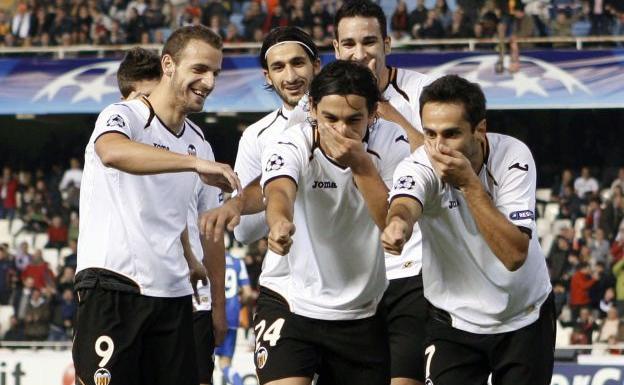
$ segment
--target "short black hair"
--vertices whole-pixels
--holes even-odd
[[[424,104],[431,102],[435,102],[459,104],[463,105],[465,118],[470,124],[473,131],[486,116],[486,100],[483,92],[478,84],[469,81],[457,75],[447,75],[437,79],[423,89],[420,98],[420,111],[421,117]]]
[[[144,80],[157,80],[161,78],[162,74],[162,70],[159,55],[152,51],[139,47],[134,47],[126,52],[124,58],[120,64],[117,73],[117,81],[119,89],[124,99],[128,97],[131,92],[135,91],[135,83]]]
[[[387,20],[382,8],[379,5],[368,0],[347,0],[336,12],[334,19],[334,31],[336,39],[338,39],[338,26],[340,21],[344,18],[354,17],[375,18],[377,19],[380,27],[382,37],[385,39],[387,36]]]
[[[319,52],[317,47],[310,35],[298,27],[288,26],[283,27],[277,27],[271,30],[264,39],[259,56],[259,60],[262,67],[266,70],[268,69],[268,64],[266,58],[267,51],[276,44],[287,41],[294,41],[299,42],[309,48],[309,50],[304,48],[304,50],[312,63],[319,59]]]
[[[378,102],[383,101],[383,97],[378,87],[376,78],[370,69],[358,63],[351,61],[337,60],[325,66],[313,80],[310,87],[309,95],[313,105],[317,105],[324,96],[331,95],[358,95],[365,98],[369,114],[371,113]]]

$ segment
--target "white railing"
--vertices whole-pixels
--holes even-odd
[[[98,57],[104,57],[107,53],[124,51],[137,45],[108,45],[104,46],[94,45],[75,45],[64,47],[0,47],[0,55],[31,54],[50,54],[57,58],[62,59],[70,54],[83,53],[93,53]],[[478,39],[474,38],[466,39],[422,39],[403,41],[393,41],[392,47],[396,49],[441,48],[451,48],[457,50],[473,51],[479,48],[493,46],[501,43],[498,38]],[[573,46],[578,50],[586,49],[586,44],[599,43],[624,43],[624,36],[590,36],[586,37],[544,37],[514,38],[518,44],[552,44]],[[236,53],[242,50],[255,52],[260,49],[261,43],[226,43],[223,48],[226,54]],[[141,45],[145,48],[158,51],[163,47],[159,44]],[[505,38],[504,43],[508,44],[511,39]],[[331,49],[330,45],[321,47]]]

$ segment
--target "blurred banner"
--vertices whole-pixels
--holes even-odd
[[[624,49],[587,51],[565,50],[526,51],[521,53],[519,71],[510,74],[508,56],[503,62],[503,73],[496,73],[500,56],[490,53],[471,52],[401,53],[390,55],[389,64],[438,76],[453,73],[480,83],[487,96],[489,109],[621,108],[624,104]],[[106,105],[120,101],[115,76],[119,61],[100,59],[80,59],[50,60],[30,57],[22,59],[0,59],[0,114],[42,114],[99,113]],[[205,107],[206,112],[256,112],[269,111],[279,106],[279,100],[275,94],[265,89],[262,71],[255,56],[238,55],[226,57],[214,92],[208,97]],[[323,55],[323,63],[333,60],[333,55]]]
[[[70,351],[32,350],[13,350],[0,349],[0,385],[75,385],[75,375]],[[592,361],[596,363],[586,365],[573,363],[555,363],[551,385],[622,385],[624,381],[624,366],[615,363],[609,356],[594,356]],[[254,357],[252,352],[248,350],[243,345],[239,345],[233,358],[232,366],[241,376],[245,385],[258,385],[253,362]],[[214,385],[227,385],[216,365],[213,381]]]

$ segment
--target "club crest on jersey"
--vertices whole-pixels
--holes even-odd
[[[126,126],[124,119],[120,116],[120,115],[116,114],[110,117],[107,121],[106,125],[109,127],[118,127],[122,128]]]
[[[267,173],[269,171],[274,171],[278,170],[282,168],[284,164],[284,161],[282,157],[276,154],[273,154],[269,159],[266,165],[265,171],[266,169]]]
[[[394,186],[394,189],[399,190],[411,190],[415,188],[415,184],[416,184],[412,176],[401,176],[397,181]]]
[[[187,151],[189,155],[196,156],[197,152],[195,146],[193,144],[189,144]]]
[[[509,219],[513,220],[534,219],[534,216],[533,211],[529,210],[526,210],[522,211],[516,211],[509,214]]]
[[[258,369],[262,369],[265,366],[268,359],[268,352],[265,347],[260,347],[256,352],[256,365]]]
[[[109,385],[109,384],[111,380],[111,373],[105,368],[99,368],[94,374],[94,381],[95,385]]]

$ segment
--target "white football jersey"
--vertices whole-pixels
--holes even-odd
[[[177,134],[166,127],[144,102],[138,99],[110,105],[100,113],[85,151],[85,165],[80,194],[80,233],[78,243],[78,271],[90,268],[99,268],[111,270],[134,281],[143,295],[158,297],[178,297],[193,293],[188,279],[189,270],[183,255],[180,236],[187,223],[188,205],[198,179],[195,172],[166,173],[150,175],[133,175],[104,165],[95,151],[95,142],[102,135],[109,132],[116,132],[126,136],[133,141],[179,153],[195,155],[206,144],[203,136],[187,119],[182,130]]]
[[[507,332],[517,330],[538,320],[541,306],[551,291],[551,287],[544,255],[539,246],[535,222],[535,205],[536,173],[534,161],[530,151],[525,144],[509,136],[497,134],[487,134],[486,160],[478,175],[497,209],[512,223],[531,235],[527,258],[523,266],[515,272],[508,271],[503,264],[493,253],[481,235],[462,192],[438,179],[422,146],[401,163],[394,174],[394,185],[390,197],[405,196],[412,197],[420,202],[423,208],[423,214],[419,221],[423,237],[423,277],[425,298],[437,308],[447,311],[451,317],[453,327],[473,333],[487,334]]]
[[[215,187],[204,184],[198,177],[198,180],[195,189],[189,204],[187,223],[189,239],[193,253],[200,263],[202,262],[204,257],[198,225],[198,218],[200,214],[217,207],[222,203],[223,197],[221,190]],[[210,282],[207,280],[207,285],[203,285],[200,280],[198,283],[198,292],[200,299],[199,303],[193,298],[196,310],[211,310],[211,299]],[[214,154],[208,142],[206,142],[203,155],[197,154],[201,158],[214,161]]]
[[[423,132],[420,116],[419,107],[419,99],[423,88],[434,80],[426,75],[415,71],[392,67],[390,67],[390,80],[386,88],[383,93],[384,98],[404,116],[418,131]],[[386,271],[389,280],[414,276],[420,274],[422,265],[422,236],[418,224],[415,224],[412,236],[404,248],[402,254],[398,257],[392,254],[386,253]],[[406,135],[404,140],[407,141]]]
[[[262,175],[262,166],[261,159],[263,150],[288,128],[288,120],[292,111],[282,106],[250,126],[243,133],[240,140],[234,169],[244,187],[257,178]],[[261,274],[259,278],[259,284],[283,295],[282,288],[286,286],[289,276],[288,259],[283,257],[268,250],[264,259]],[[234,233],[236,239],[243,243],[250,243],[268,235],[268,228],[264,211],[256,214],[241,216],[239,225],[235,228]]]
[[[292,312],[306,317],[328,320],[343,320],[365,318],[373,315],[387,285],[384,260],[379,231],[368,210],[365,201],[354,183],[351,170],[337,164],[322,151],[313,137],[315,129],[307,124],[293,127],[263,151],[262,186],[275,178],[288,177],[297,183],[297,192],[294,208],[294,222],[296,229],[289,255],[281,258],[287,258],[290,270],[290,278],[287,282],[288,286],[279,291],[288,301]],[[388,183],[397,164],[409,154],[409,144],[395,139],[404,134],[403,129],[391,123],[380,121],[370,130],[365,145],[383,180]]]

